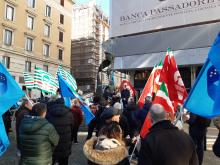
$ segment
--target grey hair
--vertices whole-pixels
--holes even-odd
[[[152,123],[153,124],[155,124],[161,121],[166,120],[166,113],[163,106],[159,104],[155,104],[153,105],[152,106],[150,112]]]

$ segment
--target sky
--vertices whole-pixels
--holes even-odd
[[[97,4],[100,5],[105,14],[107,14],[108,17],[109,15],[110,10],[109,12],[110,9],[109,7],[110,5],[110,0],[96,0]],[[82,4],[87,2],[91,0],[76,0],[77,5],[78,4]]]

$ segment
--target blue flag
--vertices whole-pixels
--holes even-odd
[[[7,135],[6,132],[4,124],[2,117],[1,115],[0,117],[0,157],[2,156],[7,149],[10,143]]]
[[[62,97],[65,98],[79,99],[79,100],[81,107],[80,107],[84,113],[85,119],[87,125],[93,120],[94,116],[89,107],[85,104],[83,100],[77,92],[72,90],[71,89],[69,85],[63,78],[59,73],[58,76],[59,85]]]
[[[71,106],[71,102],[70,98],[64,97],[63,96],[65,106],[69,108],[71,108],[72,104]]]
[[[0,116],[2,115],[8,110],[15,104],[17,103],[17,101],[25,95],[24,93],[19,86],[12,76],[10,74],[0,62]]]
[[[198,115],[209,118],[212,118],[220,115],[220,82],[220,33],[219,33],[209,53],[208,58],[201,71],[189,95],[189,96],[184,105],[184,109],[185,108],[191,112]]]

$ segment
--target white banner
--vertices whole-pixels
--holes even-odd
[[[111,33],[111,37],[115,37],[120,36],[137,33],[167,28],[204,22],[218,20],[220,19],[220,0],[111,0],[111,14],[110,18],[111,28],[110,26]]]

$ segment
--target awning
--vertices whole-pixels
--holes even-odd
[[[156,64],[158,64],[161,60],[163,61],[166,54],[166,52],[161,52],[157,53],[145,54],[136,55],[132,55],[119,57],[115,57],[114,62],[114,69],[117,70],[129,70],[147,68],[151,68]],[[173,51],[177,64],[177,65],[181,66],[192,65],[200,65],[204,63],[207,57],[210,47],[205,47],[207,48],[203,48],[189,49],[183,50]]]

